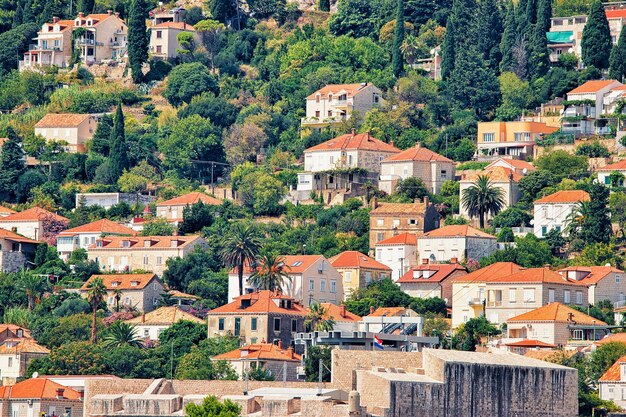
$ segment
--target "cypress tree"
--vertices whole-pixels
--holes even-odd
[[[26,0],[24,4],[23,10],[22,21],[25,22],[30,22],[34,21],[34,15],[32,11],[33,1],[34,0]]]
[[[392,66],[395,77],[399,77],[403,73],[404,62],[401,49],[405,36],[405,29],[404,4],[404,0],[397,0],[397,9],[392,55]]]
[[[85,14],[90,13],[92,13],[95,5],[95,1],[93,0],[79,0],[77,7],[79,12],[84,12]]]
[[[537,20],[537,0],[526,0],[525,17],[526,26],[526,30],[529,30],[530,26],[535,24]]]
[[[591,7],[587,22],[583,30],[581,43],[582,53],[582,59],[585,65],[589,66],[593,66],[599,69],[606,69],[609,65],[609,59],[612,47],[612,43],[609,25],[602,2],[599,0],[595,0]]]
[[[622,82],[626,76],[626,30],[622,29],[620,33],[619,39],[617,45],[613,47],[610,57],[610,77],[619,81]]]
[[[444,40],[442,47],[443,52],[441,68],[441,75],[444,80],[449,78],[456,65],[457,55],[464,48],[466,43],[472,44],[473,40],[468,38],[468,34],[474,32],[472,29],[475,23],[474,17],[476,10],[476,5],[474,0],[454,0],[451,13],[448,18]]]
[[[480,0],[476,28],[476,42],[478,49],[493,70],[498,71],[501,58],[500,47],[502,32],[502,21],[496,0]]]
[[[330,12],[330,0],[318,0],[318,10],[324,12]]]
[[[502,37],[500,44],[500,52],[501,56],[500,69],[501,72],[511,71],[514,59],[513,52],[516,41],[516,28],[515,9],[512,1],[509,1],[506,10],[506,15]]]
[[[5,200],[14,201],[18,178],[25,171],[24,153],[22,149],[20,138],[12,127],[7,127],[7,135],[8,139],[2,147],[0,155],[0,192]]]
[[[146,22],[146,5],[144,0],[132,0],[129,16],[128,29],[128,50],[129,62],[132,74],[133,81],[137,83],[143,79],[142,67],[148,58],[148,42]]]
[[[549,55],[550,53],[547,44],[547,39],[546,34],[549,30],[550,26],[551,10],[551,0],[539,0],[537,6],[537,17],[536,22],[533,26],[528,47],[529,51],[528,64],[528,69],[530,74],[533,79],[539,78],[545,75],[548,71],[550,66]]]
[[[541,24],[545,32],[549,31],[551,25],[552,9],[552,0],[538,0],[537,9],[537,19],[536,23]]]
[[[22,2],[18,0],[16,5],[16,9],[15,12],[13,16],[13,21],[12,28],[14,28],[18,26],[23,23],[23,13]]]
[[[590,185],[589,193],[590,197],[589,206],[589,215],[583,220],[583,224],[580,231],[580,238],[586,243],[608,243],[612,234],[611,222],[607,205],[610,192],[608,188],[602,184],[595,182]]]
[[[518,38],[527,31],[528,25],[527,17],[528,17],[527,13],[527,8],[528,0],[519,0],[515,9],[516,15],[515,17],[517,26],[516,30],[518,35]]]
[[[112,133],[111,147],[109,153],[109,160],[111,161],[110,165],[113,177],[117,179],[121,176],[124,170],[129,168],[129,164],[127,152],[127,147],[125,139],[124,126],[124,118],[121,105],[120,103],[116,111]]]

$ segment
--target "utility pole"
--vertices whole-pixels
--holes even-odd
[[[318,380],[318,391],[317,396],[321,396],[322,394],[322,387],[323,381],[322,383],[323,361],[321,357],[319,360]]]
[[[287,378],[287,362],[283,362],[283,370],[282,368],[283,374],[283,384],[284,388],[286,386]]]
[[[243,365],[245,377],[244,384],[244,393],[243,391],[244,396],[247,396],[248,394],[248,390],[249,374],[248,370],[246,366],[247,361],[244,360],[244,364]]]

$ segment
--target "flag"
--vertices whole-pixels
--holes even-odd
[[[374,347],[379,349],[384,350],[383,343],[381,339],[375,335],[374,336]]]

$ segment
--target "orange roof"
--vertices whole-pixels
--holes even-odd
[[[497,182],[501,182],[503,181],[508,182],[512,180],[514,182],[518,182],[524,177],[512,169],[500,166],[493,166],[485,169],[485,170],[467,175],[462,181],[465,182],[473,182],[477,180],[479,176],[486,176],[492,181]]]
[[[388,153],[400,153],[401,151],[393,145],[388,144],[373,137],[368,133],[357,134],[353,133],[339,136],[322,143],[309,148],[304,151],[305,152],[336,150],[360,150],[381,152]]]
[[[78,391],[71,388],[67,387],[45,378],[31,378],[11,386],[6,386],[0,387],[0,397],[8,399],[56,399],[57,389],[64,389],[63,395],[65,399],[80,400],[81,397]]]
[[[604,278],[608,275],[612,273],[619,273],[623,274],[625,271],[609,266],[574,266],[562,269],[559,271],[561,272],[567,273],[567,271],[573,271],[582,272],[586,274],[582,279],[578,280],[579,283],[589,285],[595,284]]]
[[[370,317],[379,317],[383,316],[387,317],[400,316],[404,315],[408,308],[402,307],[379,307],[372,313],[367,316]]]
[[[442,282],[452,274],[457,271],[465,271],[465,268],[458,264],[426,264],[424,265],[414,266],[395,282],[400,283],[423,283]],[[430,271],[434,273],[426,278],[423,273],[423,271]],[[415,278],[415,272],[420,272],[417,278]]]
[[[379,203],[375,208],[370,211],[370,214],[377,214],[375,215],[384,214],[416,214],[420,215],[425,213],[426,209],[426,204],[421,202],[413,203]]]
[[[321,306],[326,310],[325,319],[331,319],[337,322],[357,322],[361,320],[361,317],[346,310],[345,306],[339,306],[335,304],[329,303],[320,303]]]
[[[626,18],[626,9],[615,9],[613,10],[607,10],[605,11],[607,19],[616,18]]]
[[[453,161],[441,155],[426,148],[421,146],[419,142],[417,145],[411,148],[405,150],[397,154],[387,157],[382,163],[390,162],[403,161],[423,161],[428,162],[433,161],[454,163]]]
[[[594,343],[597,345],[602,345],[608,343],[614,343],[612,342],[622,343],[626,344],[626,333],[621,332],[619,333],[614,333],[606,336],[600,340]]]
[[[200,192],[192,192],[187,194],[186,194],[158,203],[157,206],[177,206],[179,205],[184,206],[189,205],[193,205],[199,202],[210,205],[222,205],[223,201],[216,198]]]
[[[35,128],[63,127],[77,127],[91,116],[88,114],[73,114],[69,113],[55,114],[49,113],[44,116],[35,126]]]
[[[264,290],[240,296],[235,298],[232,302],[212,310],[207,314],[212,315],[234,313],[240,314],[245,313],[279,313],[289,315],[295,315],[302,316],[306,315],[306,309],[294,299],[288,296],[268,290]],[[286,304],[282,306],[280,300],[291,301],[291,305],[290,309]]]
[[[580,281],[570,280],[563,274],[553,271],[546,267],[542,268],[535,268],[523,269],[518,272],[491,280],[490,282],[507,283],[543,283],[566,284],[577,285],[582,283]]]
[[[60,20],[56,23],[52,22],[48,22],[44,24],[53,27],[57,23],[60,27],[60,31],[62,32],[68,29],[73,28],[74,24],[74,20]]]
[[[546,196],[542,198],[535,201],[535,204],[564,203],[576,203],[582,201],[590,201],[590,196],[586,191],[580,190],[562,190]]]
[[[167,293],[171,295],[173,298],[190,299],[199,299],[200,297],[190,294],[185,293],[177,290],[169,290]]]
[[[237,349],[213,357],[212,360],[217,360],[236,361],[244,358],[247,360],[253,359],[260,360],[269,360],[295,362],[301,362],[301,355],[294,353],[292,349],[284,349],[271,343],[263,343],[261,344],[253,344],[241,347]]]
[[[282,255],[278,258],[281,259],[285,266],[284,267],[285,272],[289,275],[296,274],[302,274],[311,267],[316,262],[323,256],[321,255]],[[249,265],[245,265],[244,270],[244,274],[252,274],[252,269]],[[230,272],[232,274],[236,274],[238,269],[233,268]]]
[[[355,95],[361,90],[369,85],[368,83],[356,83],[354,84],[333,84],[327,85],[307,97],[307,99],[315,99],[318,94],[319,94],[321,98],[326,98],[329,94],[336,95],[340,93],[346,93],[350,97]]]
[[[103,219],[97,221],[66,230],[60,233],[59,236],[74,236],[81,233],[97,233],[106,234],[127,235],[134,236],[138,233],[132,229],[107,219]]]
[[[158,24],[151,27],[152,28],[170,28],[183,30],[192,31],[196,31],[193,25],[188,24],[184,22],[164,22],[159,24]]]
[[[357,251],[345,251],[329,259],[332,266],[336,268],[361,268],[382,270],[387,271],[391,271],[391,268],[383,264],[368,256]]]
[[[377,242],[375,246],[384,245],[417,245],[417,234],[405,232],[384,240]]]
[[[17,242],[26,243],[30,243],[37,244],[41,242],[34,240],[33,240],[8,230],[2,229],[0,229],[0,239],[4,239]]]
[[[540,347],[551,348],[555,348],[556,346],[552,344],[547,343],[537,340],[525,339],[520,341],[509,343],[507,343],[506,346],[513,347],[522,347],[535,348]]]
[[[191,321],[197,323],[205,323],[205,321],[175,306],[164,306],[145,314],[125,321],[126,323],[144,326],[145,325],[171,325],[181,320]]]
[[[144,274],[116,274],[92,275],[88,281],[84,283],[80,290],[83,291],[88,291],[89,284],[96,278],[101,278],[106,289],[110,291],[117,289],[124,290],[140,290],[146,287],[152,280],[154,277],[156,280],[156,275],[152,273],[148,273]]]
[[[544,322],[549,322],[570,323],[580,325],[587,325],[606,326],[608,325],[604,322],[558,302],[554,302],[508,319],[506,323],[519,322],[535,322],[539,321]]]
[[[626,170],[626,159],[607,165],[603,167],[597,169],[597,171],[622,171]]]
[[[89,251],[98,250],[116,250],[123,249],[127,250],[146,249],[154,249],[179,248],[184,247],[197,240],[201,237],[193,234],[186,236],[135,236],[131,237],[119,236],[108,236],[104,238],[98,239],[96,243],[89,246]],[[130,246],[125,247],[123,243],[125,241],[130,241]],[[178,246],[172,246],[172,241],[179,241]],[[98,242],[102,242],[102,247],[97,246]],[[147,241],[151,244],[149,246],[145,245]]]
[[[490,282],[497,281],[499,278],[511,275],[522,270],[522,267],[512,262],[497,262],[486,267],[477,270],[467,275],[457,278],[454,282]]]
[[[530,163],[526,161],[517,159],[501,158],[499,158],[499,159],[493,162],[485,168],[489,168],[495,165],[498,161],[502,161],[516,169],[525,169],[529,171],[532,171],[536,170],[536,167]]]
[[[487,233],[483,232],[468,225],[449,225],[431,231],[424,234],[420,239],[424,238],[439,237],[476,237],[483,238],[498,239],[496,237]]]
[[[14,338],[6,339],[0,346],[0,354],[30,353],[36,353],[47,354],[50,352],[47,348],[40,345],[33,339],[26,337],[21,338]]]
[[[626,362],[626,356],[621,356],[599,379],[600,382],[614,382],[621,381],[621,364]]]
[[[11,214],[16,213],[16,211],[6,207],[0,205],[0,214],[7,214],[5,213]]]
[[[46,217],[51,216],[56,220],[61,221],[65,221],[69,222],[69,219],[66,218],[39,207],[33,207],[24,211],[15,213],[5,217],[0,218],[0,222],[32,221],[37,221],[41,220]]]
[[[568,92],[567,94],[579,94],[592,93],[596,93],[600,90],[607,87],[612,84],[618,82],[615,80],[591,80],[586,82],[578,87]]]

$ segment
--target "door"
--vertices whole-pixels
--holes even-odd
[[[241,318],[237,317],[236,319],[235,317],[235,325],[234,334],[235,336],[239,336],[240,334]]]
[[[33,405],[32,401],[31,403],[27,405],[27,417],[34,417]]]

